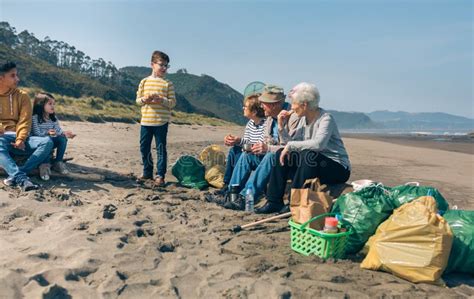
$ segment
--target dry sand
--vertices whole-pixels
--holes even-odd
[[[292,251],[289,246],[289,232],[286,220],[233,234],[228,230],[236,224],[244,224],[263,217],[227,210],[203,200],[203,192],[179,187],[172,183],[164,189],[154,189],[150,186],[136,184],[133,177],[141,172],[138,146],[139,126],[113,123],[99,124],[65,122],[64,126],[79,135],[69,144],[68,156],[75,158],[70,164],[75,171],[86,171],[104,174],[105,180],[101,182],[54,179],[44,184],[42,190],[23,194],[16,189],[0,186],[0,298],[146,298],[291,298],[333,297],[338,298],[391,297],[422,297],[445,298],[474,296],[473,277],[449,276],[450,288],[424,284],[413,284],[386,273],[359,269],[360,256],[347,260],[325,262],[315,257],[304,257]],[[353,164],[352,180],[369,178],[392,186],[414,180],[437,187],[451,204],[463,209],[474,209],[473,155],[461,153],[392,144],[378,141],[346,138],[345,142]],[[169,165],[183,154],[197,155],[205,145],[219,143],[227,132],[239,133],[243,128],[172,126],[169,133]],[[104,209],[115,215],[112,219],[104,218]],[[174,182],[170,174],[168,180]]]

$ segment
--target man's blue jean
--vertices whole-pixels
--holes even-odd
[[[21,184],[27,177],[26,175],[40,164],[48,160],[53,147],[53,143],[49,137],[29,137],[25,143],[25,150],[15,149],[12,145],[15,141],[16,137],[13,135],[2,135],[0,138],[0,167],[2,167],[13,180],[14,184]],[[17,155],[29,155],[29,157],[23,166],[19,167],[18,166],[10,155],[10,153]]]
[[[163,178],[165,178],[167,167],[167,151],[166,147],[167,143],[168,123],[160,126],[141,126],[140,137],[140,148],[143,165],[143,175],[149,177],[153,177],[153,161],[151,151],[151,145],[153,137],[155,138],[155,141],[157,153],[157,175]]]
[[[272,167],[275,162],[275,153],[269,152],[264,155],[256,155],[249,153],[242,153],[235,167],[229,186],[230,191],[230,186],[235,184],[239,185],[240,193],[244,197],[250,187],[253,191],[254,198],[256,199],[263,194],[268,183]]]
[[[58,136],[56,137],[49,137],[52,139],[53,143],[54,144],[53,149],[56,148],[56,155],[54,160],[52,161],[53,163],[58,162],[62,162],[66,151],[68,141],[67,137],[63,136]]]
[[[226,167],[223,182],[228,185],[231,179],[236,164],[242,153],[242,147],[235,145],[229,149],[229,154],[228,152],[226,163]]]

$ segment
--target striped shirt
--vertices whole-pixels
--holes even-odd
[[[54,121],[50,120],[52,119],[45,120],[44,119],[42,123],[39,123],[38,118],[38,114],[37,116],[36,114],[32,116],[32,123],[31,136],[41,136],[39,137],[49,136],[48,132],[50,129],[54,129],[56,131],[56,135],[62,135],[63,131],[60,126],[58,120]]]
[[[242,137],[241,145],[244,144],[255,144],[260,142],[264,142],[265,134],[265,125],[266,121],[264,118],[259,124],[255,124],[254,120],[249,120],[247,124],[245,129],[243,139]]]
[[[171,110],[176,104],[174,88],[172,82],[159,77],[149,76],[141,80],[137,92],[137,96],[136,100],[137,104],[141,106],[141,125],[146,126],[161,126],[171,121]],[[161,104],[155,103],[145,105],[143,101],[146,96],[155,94],[164,99]]]

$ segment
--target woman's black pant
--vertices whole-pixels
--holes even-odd
[[[283,203],[283,196],[285,191],[287,179],[291,177],[292,181],[291,188],[302,188],[307,179],[318,178],[322,184],[331,184],[344,183],[350,178],[350,171],[340,164],[315,151],[307,150],[299,152],[292,152],[285,157],[285,162],[283,166],[279,162],[282,149],[276,153],[276,162],[273,166],[270,177],[267,192],[267,200],[276,203]]]

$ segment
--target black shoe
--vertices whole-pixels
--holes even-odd
[[[269,201],[267,201],[265,205],[258,209],[256,209],[255,213],[260,214],[267,214],[279,212],[285,206],[281,203],[277,203]]]
[[[213,194],[209,192],[208,192],[204,194],[204,197],[207,202],[211,202],[215,203],[219,205],[224,205],[226,200],[225,196],[221,195]]]
[[[225,196],[228,192],[228,185],[224,185],[224,187],[214,192],[215,195]]]
[[[288,205],[284,205],[283,207],[279,212],[279,214],[282,214],[290,212],[290,206]]]
[[[39,186],[35,184],[28,179],[24,179],[19,185],[19,186],[23,192],[26,192],[39,189]]]
[[[235,200],[231,200],[231,198],[229,194],[225,196],[226,200],[224,204],[223,203],[223,207],[227,209],[238,210],[244,210],[245,208],[245,197],[239,194],[238,194],[236,199]]]

